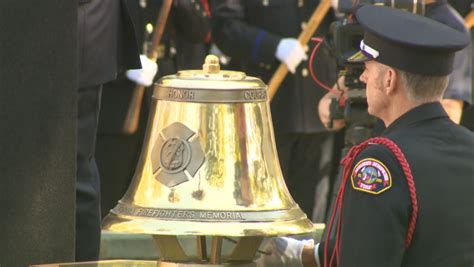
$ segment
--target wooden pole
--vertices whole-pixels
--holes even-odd
[[[309,41],[315,32],[326,15],[331,6],[330,0],[321,0],[321,1],[316,9],[313,13],[306,27],[300,34],[298,38],[299,41],[302,46],[305,46]],[[271,101],[285,77],[288,72],[286,65],[282,63],[274,74],[269,82],[268,87],[268,93],[270,101]]]
[[[465,18],[465,26],[469,29],[473,27],[474,25],[474,10],[472,10]]]
[[[145,89],[145,86],[137,84],[134,89],[134,90],[126,116],[124,124],[123,131],[128,134],[132,134],[135,133],[138,127],[139,120],[143,97]],[[147,55],[148,58],[156,62],[158,55],[158,46],[162,37],[167,20],[172,4],[172,0],[164,0],[162,3],[157,19],[156,18],[155,28],[153,32],[151,45],[151,49],[148,50]]]

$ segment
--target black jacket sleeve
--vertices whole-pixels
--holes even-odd
[[[404,246],[411,210],[411,205],[405,176],[400,165],[392,153],[386,148],[380,145],[371,145],[357,157],[345,185],[345,191],[342,209],[342,226],[339,261],[339,267],[369,267],[386,266],[390,267],[401,266],[405,250]],[[318,254],[321,265],[324,266],[324,248],[326,240],[319,245]],[[328,241],[327,260],[329,261],[335,246],[335,238]],[[388,184],[375,187],[366,186],[376,184],[378,179],[382,179],[385,175],[389,180]],[[368,168],[358,167],[368,163],[373,163],[378,166],[374,168],[368,164]],[[365,187],[357,184],[364,180]],[[331,267],[336,267],[335,263]]]
[[[347,180],[342,208],[342,228],[340,252],[340,267],[349,266],[353,267],[362,266],[366,267],[377,266],[393,267],[401,266],[405,250],[404,246],[411,209],[411,204],[406,179],[400,164],[390,150],[381,145],[370,145],[356,158],[354,166]],[[387,184],[381,183],[387,179]]]
[[[217,45],[224,53],[230,57],[257,64],[272,64],[276,62],[275,55],[276,49],[282,37],[255,25],[258,23],[249,24],[247,18],[253,17],[247,13],[251,9],[255,10],[255,7],[249,7],[249,4],[257,1],[235,0],[219,0],[215,2],[212,10],[213,18],[212,26],[213,32],[213,38]],[[265,17],[265,14],[260,15]]]

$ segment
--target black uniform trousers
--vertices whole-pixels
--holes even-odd
[[[78,110],[77,133],[77,170],[76,193],[76,261],[84,261],[95,260],[99,258],[101,224],[100,201],[100,181],[99,174],[94,155],[99,114],[102,85],[98,85],[79,89],[78,94]]]
[[[98,259],[100,244],[100,180],[94,156],[99,111],[102,86],[106,82],[116,79],[118,73],[126,69],[136,69],[141,67],[133,26],[126,4],[124,0],[80,0],[78,7],[78,89],[78,104],[77,155],[76,244],[76,261],[90,261]]]

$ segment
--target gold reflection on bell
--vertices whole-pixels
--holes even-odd
[[[277,157],[266,86],[260,79],[247,76],[243,72],[221,71],[216,56],[207,56],[203,70],[189,70],[161,78],[155,86],[148,125],[140,160],[130,187],[118,204],[103,221],[103,228],[108,230],[133,233],[146,233],[163,236],[170,235],[220,236],[231,237],[291,235],[312,232],[312,224],[291,197],[284,182]]]

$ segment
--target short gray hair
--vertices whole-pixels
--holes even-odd
[[[403,82],[410,100],[418,102],[427,102],[438,101],[441,99],[448,84],[448,75],[440,76],[432,76],[416,74],[397,69],[395,69],[401,80]]]

